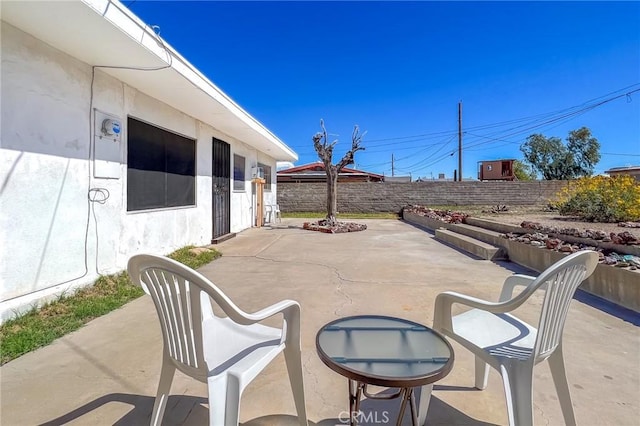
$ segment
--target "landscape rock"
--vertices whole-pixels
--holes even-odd
[[[561,240],[553,238],[550,238],[545,241],[545,243],[547,248],[550,249],[555,249],[561,244]]]
[[[636,228],[640,228],[640,222],[621,222],[617,224],[619,225],[617,226],[623,227]]]
[[[367,229],[367,224],[360,224],[352,222],[337,222],[331,226],[326,219],[315,222],[307,222],[303,223],[303,229],[320,232],[327,233],[342,233],[362,231]]]
[[[640,257],[636,254],[616,254],[614,244],[621,246],[640,245],[640,237],[633,235],[630,231],[616,232],[609,226],[619,226],[631,228],[640,228],[640,222],[630,222],[615,224],[607,224],[601,228],[597,228],[599,223],[590,223],[590,227],[578,228],[574,226],[554,226],[553,221],[541,222],[530,220],[521,220],[517,222],[510,222],[510,224],[519,223],[521,228],[526,230],[524,234],[519,234],[512,232],[500,234],[500,237],[520,242],[543,249],[547,249],[565,253],[571,253],[581,250],[592,250],[598,252],[600,263],[635,270],[640,270]],[[619,251],[624,252],[629,250],[620,246]],[[569,236],[567,241],[563,240],[563,235]]]
[[[634,245],[639,244],[638,240],[634,235],[627,231],[618,234],[618,236],[623,242],[623,244]]]
[[[559,251],[568,253],[573,252],[575,251],[571,245],[565,244],[566,245],[562,245],[559,247]]]
[[[469,215],[465,213],[448,210],[442,210],[432,209],[425,206],[411,205],[403,208],[403,210],[411,213],[448,223],[458,224],[459,223],[464,223],[465,220]]]
[[[543,226],[539,223],[537,222],[523,221],[520,226],[527,229],[540,230],[544,229],[543,228]]]

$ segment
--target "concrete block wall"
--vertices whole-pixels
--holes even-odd
[[[432,206],[443,205],[474,205],[543,206],[562,188],[568,183],[564,181],[499,182],[465,181],[461,182],[445,181],[430,181],[432,182],[382,183],[338,183],[338,212],[399,212],[402,207],[411,204]],[[278,202],[282,212],[324,211],[326,207],[326,183],[278,183]]]

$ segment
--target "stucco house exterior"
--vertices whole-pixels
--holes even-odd
[[[1,1],[1,57],[0,228],[0,320],[4,320],[33,305],[92,282],[99,276],[122,271],[131,255],[142,252],[165,254],[185,245],[202,245],[253,226],[256,218],[255,186],[252,182],[253,171],[265,171],[265,204],[276,204],[276,161],[297,161],[296,153],[232,100],[120,2],[107,0],[79,0],[71,1]]]

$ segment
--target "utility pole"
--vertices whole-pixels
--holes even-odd
[[[391,160],[392,176],[394,176],[394,156],[392,152]]]
[[[462,181],[462,100],[458,104],[458,181]]]

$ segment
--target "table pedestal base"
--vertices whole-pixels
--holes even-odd
[[[360,415],[360,403],[363,395],[370,399],[382,399],[386,400],[401,397],[402,399],[396,425],[401,426],[402,421],[406,408],[407,402],[409,403],[412,422],[412,426],[418,426],[424,423],[431,395],[432,385],[423,386],[420,401],[420,406],[421,422],[419,423],[414,391],[415,388],[399,388],[395,393],[378,395],[368,393],[366,388],[367,384],[349,379],[349,400],[350,426],[357,426],[358,418]]]

